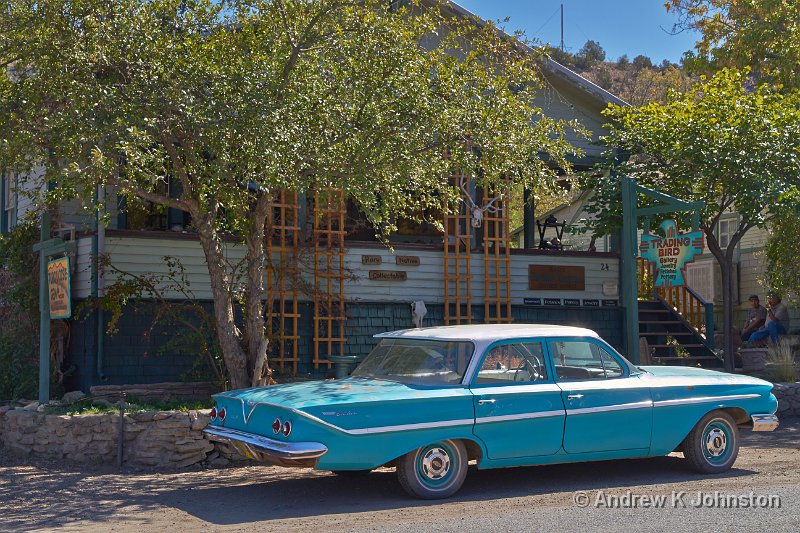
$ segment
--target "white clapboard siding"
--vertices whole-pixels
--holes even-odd
[[[406,302],[421,300],[432,303],[444,302],[443,255],[440,250],[420,249],[391,249],[377,245],[373,247],[362,246],[348,247],[345,259],[346,273],[353,279],[346,279],[345,295],[348,301],[363,302]],[[617,282],[619,275],[618,259],[611,257],[539,255],[515,255],[511,259],[511,287],[512,303],[520,304],[529,297],[561,298],[617,299],[617,295],[603,294],[603,281]],[[105,248],[115,268],[133,274],[166,274],[168,270],[163,256],[178,257],[185,268],[191,292],[198,299],[212,299],[212,294],[204,255],[198,241],[189,239],[158,239],[116,236],[107,238]],[[528,268],[530,264],[564,266],[584,266],[586,276],[586,291],[528,291]],[[76,297],[89,297],[91,285],[91,237],[79,238],[77,272],[73,287]],[[483,300],[483,275],[484,263],[482,254],[473,254],[471,263],[473,303],[480,304]],[[369,279],[369,270],[406,272],[406,281],[374,281]],[[245,251],[241,247],[231,245],[226,248],[229,259],[233,264],[243,257]],[[419,266],[396,265],[397,255],[419,257]],[[362,265],[363,255],[381,256],[381,265]],[[112,271],[106,275],[106,284],[112,283],[117,277]],[[179,293],[167,293],[168,298],[183,298]],[[313,269],[307,269],[309,277]]]
[[[75,258],[73,259],[75,266],[72,275],[71,288],[73,296],[79,298],[85,298],[91,295],[91,284],[93,267],[91,255],[92,253],[92,236],[82,237],[77,239]]]

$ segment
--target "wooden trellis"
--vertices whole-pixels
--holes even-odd
[[[322,364],[332,364],[326,359],[330,355],[344,355],[345,335],[345,295],[344,286],[346,275],[344,263],[345,257],[345,227],[346,205],[344,192],[335,188],[317,192],[314,199],[314,243],[315,249],[314,274],[316,295],[314,309],[314,364],[316,369]]]
[[[509,200],[507,196],[499,205],[495,205],[494,209],[484,211],[483,218],[484,284],[484,304],[485,310],[484,323],[508,323],[512,321],[511,306],[511,282],[510,265],[511,261],[509,241]],[[484,187],[483,192],[484,201],[495,196],[491,194],[488,188]]]
[[[299,237],[300,231],[298,193],[281,190],[274,198],[270,206],[271,214],[266,230],[266,250],[269,260],[266,274],[267,294],[267,321],[272,324],[273,337],[270,353],[270,360],[282,370],[291,368],[292,373],[297,373],[299,336],[298,323],[300,317],[297,285]]]
[[[467,204],[460,202],[458,213],[444,215],[444,225],[445,231],[443,252],[444,280],[444,321],[446,325],[467,324],[472,323],[471,264],[472,230],[470,219],[470,214]],[[466,190],[470,189],[470,176],[457,172],[449,178],[451,185],[456,187],[463,186]]]

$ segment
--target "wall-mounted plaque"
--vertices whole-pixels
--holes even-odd
[[[529,265],[529,290],[554,291],[552,290],[571,291],[585,291],[585,268],[580,266],[538,265]]]
[[[404,271],[382,271],[371,270],[369,273],[369,279],[372,281],[391,281],[389,282],[406,281],[407,279],[407,273]]]
[[[616,300],[602,300],[602,306],[605,307],[617,307],[618,305],[618,301]]]
[[[379,255],[362,255],[362,261],[361,261],[363,265],[382,265],[382,257]]]
[[[541,298],[524,298],[523,301],[524,305],[534,305],[538,306],[543,304]]]
[[[396,256],[396,265],[403,266],[420,266],[420,258],[417,256]]]
[[[564,299],[564,305],[567,306],[580,306],[580,300],[578,299]]]
[[[599,307],[600,305],[600,301],[596,299],[584,299],[583,302],[583,306],[588,307]]]
[[[553,306],[561,306],[563,301],[559,298],[545,298],[543,299],[544,305]]]

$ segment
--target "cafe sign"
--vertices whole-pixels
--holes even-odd
[[[71,313],[70,274],[69,261],[69,257],[64,257],[59,259],[53,260],[48,262],[48,285],[50,312],[51,319],[69,318]]]
[[[658,271],[655,283],[658,287],[680,286],[685,285],[684,273],[686,264],[694,261],[695,257],[703,253],[704,247],[704,236],[700,230],[687,233],[679,234],[676,222],[672,220],[665,220],[660,227],[664,234],[663,238],[652,235],[642,235],[640,246],[641,256],[654,264]]]

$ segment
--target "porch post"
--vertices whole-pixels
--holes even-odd
[[[624,313],[624,346],[627,358],[638,365],[640,359],[638,351],[639,340],[638,298],[636,266],[637,246],[637,205],[636,190],[630,177],[621,176],[623,217],[623,226],[621,242],[621,294]]]

